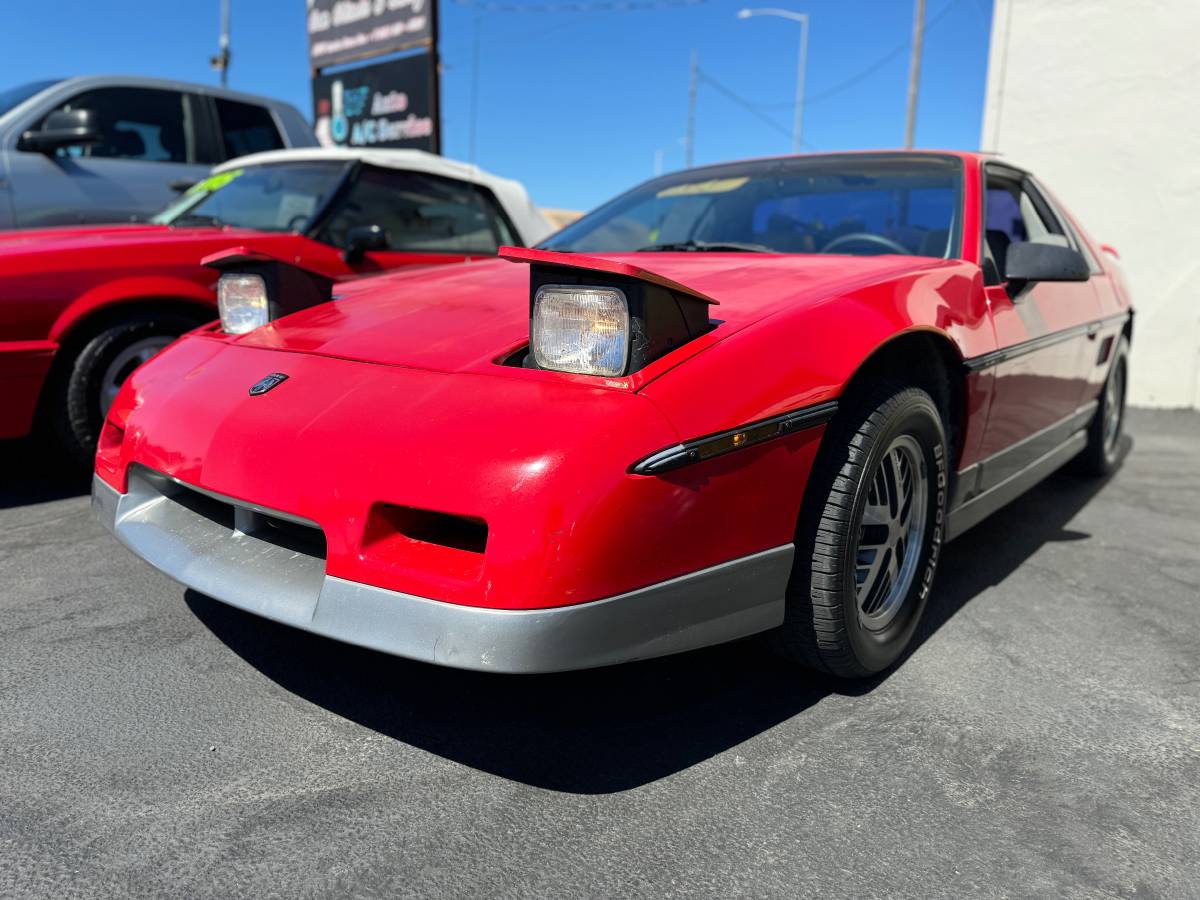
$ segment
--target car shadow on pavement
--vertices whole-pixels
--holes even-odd
[[[590,671],[534,676],[495,675],[440,668],[338,643],[253,616],[189,590],[185,599],[194,614],[230,649],[285,689],[325,709],[395,739],[465,765],[531,786],[572,793],[591,794],[623,791],[666,777],[729,749],[801,713],[831,693],[858,696],[871,691],[890,676],[850,684],[806,672],[775,658],[758,638],[665,658]],[[1045,542],[1087,538],[1065,526],[1106,482],[1058,474],[946,548],[933,601],[913,647],[914,652],[976,595],[1004,580]]]
[[[80,496],[90,492],[91,471],[73,470],[66,467],[61,454],[34,437],[25,439],[0,441],[0,484],[0,510]]]

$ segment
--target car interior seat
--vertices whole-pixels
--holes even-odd
[[[1007,251],[1012,242],[1008,234],[1004,231],[996,229],[986,229],[986,240],[997,269],[998,276],[1003,280],[1006,264]]]
[[[97,156],[120,158],[144,158],[146,151],[145,143],[142,137],[135,131],[111,129],[105,131],[105,139],[98,149]]]

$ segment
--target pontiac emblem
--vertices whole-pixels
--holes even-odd
[[[288,379],[288,375],[281,373],[272,373],[267,375],[248,389],[251,396],[258,396],[268,392],[283,382]]]

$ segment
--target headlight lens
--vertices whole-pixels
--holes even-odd
[[[623,375],[628,363],[630,322],[628,303],[623,291],[615,288],[560,286],[547,285],[538,289],[535,296],[531,327],[531,342],[535,362],[540,368],[573,373],[608,376]]]
[[[268,299],[264,280],[260,275],[246,274],[227,274],[221,276],[218,282],[218,302],[221,323],[224,331],[231,334],[244,334],[267,323],[270,319]]]

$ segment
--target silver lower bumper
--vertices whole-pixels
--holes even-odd
[[[794,548],[791,543],[607,599],[568,606],[533,610],[498,610],[446,603],[325,575],[323,553],[286,539],[287,522],[316,529],[312,523],[184,486],[144,469],[130,473],[129,492],[123,495],[98,478],[93,481],[92,506],[100,522],[137,555],[186,586],[246,611],[335,639],[405,657],[460,668],[513,673],[550,672],[601,666],[684,651],[746,636],[781,625]],[[255,526],[256,518],[285,521],[281,533]]]

